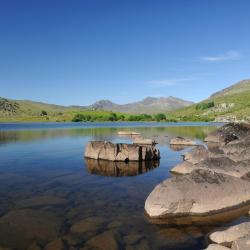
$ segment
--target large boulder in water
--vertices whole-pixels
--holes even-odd
[[[88,144],[85,151],[85,157],[94,159],[99,160],[99,159],[113,161],[126,161],[124,162],[133,161],[137,161],[156,160],[160,158],[160,154],[159,150],[154,146],[156,145],[141,145],[133,144],[117,143],[117,144],[105,141],[92,141],[88,143]]]
[[[235,208],[243,204],[250,202],[250,182],[243,180],[239,178],[217,173],[209,170],[197,169],[190,174],[173,177],[164,181],[155,187],[146,200],[145,205],[146,214],[153,218],[159,218],[173,216],[185,216],[194,215],[201,216],[214,214]]]
[[[205,139],[206,142],[212,142],[220,144],[222,146],[230,142],[235,140],[242,139],[250,135],[250,124],[242,123],[230,123],[223,126],[217,130],[209,134]]]

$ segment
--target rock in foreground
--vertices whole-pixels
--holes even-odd
[[[145,203],[145,209],[148,215],[153,218],[157,218],[173,216],[187,216],[192,215],[203,216],[217,213],[235,208],[245,203],[250,202],[250,182],[238,178],[223,174],[216,173],[208,170],[198,169],[189,174],[170,178],[157,185],[148,197]]]
[[[117,144],[109,142],[103,141],[91,141],[87,146],[85,152],[85,157],[94,159],[99,160],[99,159],[113,161],[122,161],[126,162],[133,161],[138,161],[157,160],[160,158],[160,154],[159,150],[154,146],[156,145],[143,145],[133,144],[117,143]]]
[[[245,222],[238,225],[232,226],[225,230],[221,231],[217,231],[213,233],[209,236],[210,240],[218,244],[220,244],[231,247],[230,246],[232,245],[232,242],[237,240],[248,235],[250,235],[250,222]]]

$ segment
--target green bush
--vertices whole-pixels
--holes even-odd
[[[154,117],[157,122],[159,122],[165,120],[166,120],[166,115],[162,113],[159,113],[154,116]]]
[[[213,102],[201,103],[197,104],[196,106],[196,110],[204,110],[215,106],[214,102],[212,101]]]

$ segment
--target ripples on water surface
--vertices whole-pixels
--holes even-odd
[[[76,124],[69,123],[59,124],[0,124],[0,247],[6,247],[18,249],[42,249],[47,243],[59,238],[71,249],[91,249],[95,246],[102,246],[108,245],[107,249],[112,249],[116,247],[120,249],[201,249],[206,243],[205,235],[212,228],[191,226],[187,227],[168,227],[164,225],[156,225],[149,222],[144,214],[144,203],[147,196],[158,183],[170,176],[169,170],[181,161],[181,156],[186,149],[178,148],[170,148],[168,142],[171,137],[179,135],[202,141],[206,134],[216,128],[214,125],[209,124],[121,123],[112,123]],[[91,160],[85,161],[83,157],[84,148],[89,140],[109,140],[115,142],[132,142],[129,138],[117,136],[118,131],[128,129],[142,133],[145,137],[154,139],[159,142],[158,146],[161,152],[161,163],[152,165],[145,163],[115,163],[99,162]],[[53,243],[60,245],[60,239]]]

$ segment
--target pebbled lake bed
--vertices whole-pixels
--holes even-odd
[[[212,225],[194,226],[172,226],[151,223],[144,214],[144,203],[147,196],[158,183],[171,176],[169,170],[182,160],[181,156],[188,148],[170,148],[169,141],[171,137],[180,136],[187,137],[202,142],[207,133],[217,128],[221,124],[209,123],[67,123],[8,123],[2,123],[0,129],[0,247],[7,247],[11,249],[43,249],[47,244],[47,249],[52,249],[60,246],[71,249],[92,249],[96,248],[109,249],[181,249],[194,250],[202,249],[207,243],[207,234],[216,228]],[[132,142],[131,138],[116,135],[119,130],[132,130],[140,133],[147,138],[151,138],[156,140],[161,153],[160,163],[152,165],[143,163],[118,164],[85,160],[83,154],[87,142],[91,140],[106,140],[114,142]],[[249,219],[239,215],[237,221]]]

